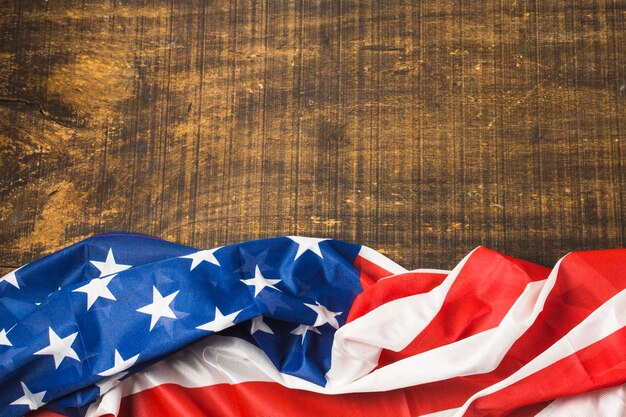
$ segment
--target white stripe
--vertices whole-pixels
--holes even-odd
[[[538,413],[535,417],[580,417],[603,416],[626,416],[626,384],[584,393],[573,396],[560,398],[552,402],[545,408]]]
[[[447,275],[451,273],[451,271],[449,270],[438,269],[428,268],[420,268],[412,270],[407,272],[423,273],[427,273],[440,274]]]
[[[98,401],[90,406],[85,417],[93,417],[109,413],[118,415],[121,398],[164,384],[174,384],[188,388],[205,387],[224,383],[235,384],[243,382],[276,382],[287,387],[316,392],[324,392],[324,388],[296,377],[280,373],[275,366],[261,349],[239,338],[221,336],[216,334],[208,337],[172,355],[123,381],[100,397]]]
[[[361,246],[358,256],[359,256],[377,265],[387,271],[393,275],[402,273],[407,272],[407,269],[401,266],[385,256],[379,252],[375,251],[375,250],[365,246]]]
[[[328,394],[383,391],[426,383],[461,375],[486,372],[496,367],[502,357],[493,354],[504,335],[497,327],[462,340],[403,360],[377,370],[354,382],[343,384],[332,384],[322,387],[296,377],[280,373],[261,349],[239,338],[212,335],[171,356],[124,381],[103,396],[98,403],[91,407],[87,417],[98,415],[105,412],[115,414],[121,398],[163,384],[174,384],[189,388],[202,387],[225,383],[232,384],[247,382],[274,382],[290,388]],[[523,308],[528,309],[541,286],[542,282],[530,283],[503,322],[506,328],[516,324],[507,324],[510,317],[514,318],[520,315],[519,310]]]
[[[289,388],[327,394],[339,394],[371,391],[385,391],[396,388],[396,379],[393,372],[381,377],[368,377],[366,381],[359,381],[345,386],[323,387],[293,376],[280,373],[261,349],[239,338],[212,335],[128,378],[101,396],[99,400],[90,406],[86,417],[93,417],[109,413],[117,416],[121,398],[164,384],[173,384],[188,388],[206,387],[218,384],[236,384],[246,382],[274,382]],[[414,374],[420,374],[423,381],[440,380],[441,370],[437,368],[444,365],[450,350],[456,350],[457,361],[463,353],[484,345],[484,340],[489,338],[492,332],[484,332],[456,343],[454,349],[451,345],[421,355],[423,360],[414,366],[426,366],[436,357],[436,363],[427,369],[412,368]],[[382,370],[378,370],[370,375],[377,375]]]
[[[444,380],[451,378],[489,372],[497,367],[510,348],[535,320],[538,314],[533,314],[538,297],[545,286],[546,281],[530,282],[497,327],[468,337],[464,339],[403,359],[374,371],[350,383],[346,384],[350,392],[382,391]],[[333,381],[328,384],[326,388],[344,390]]]
[[[507,378],[475,394],[459,409],[457,415],[461,416],[476,399],[492,394],[509,386],[575,353],[580,350],[600,341],[626,325],[626,289],[617,294],[591,313],[588,317],[575,327],[562,338],[513,374]]]

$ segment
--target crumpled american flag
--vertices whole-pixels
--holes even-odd
[[[130,234],[108,234],[93,237],[24,266],[0,278],[0,416],[139,416],[377,416],[614,416],[625,415],[626,349],[626,249],[570,253],[549,269],[478,246],[451,271],[426,269],[409,271],[368,247],[333,240],[290,236],[246,242],[203,251],[150,237]]]

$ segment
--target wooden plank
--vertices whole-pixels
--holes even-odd
[[[7,270],[95,233],[124,230],[151,234],[202,248],[256,238],[292,234],[325,236],[367,244],[408,267],[450,267],[475,246],[482,245],[549,266],[570,250],[626,246],[624,143],[626,139],[626,1],[616,0],[583,0],[575,2],[463,1],[226,1],[92,1],[38,2],[27,0],[5,0],[0,3],[0,268]]]

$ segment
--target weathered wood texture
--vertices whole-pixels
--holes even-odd
[[[408,267],[450,267],[478,244],[548,265],[570,250],[626,246],[626,0],[534,1],[507,0],[341,1],[56,1],[0,0],[0,265],[7,270],[95,233],[118,230],[142,232],[203,248],[256,238],[289,234],[326,236],[368,244]]]

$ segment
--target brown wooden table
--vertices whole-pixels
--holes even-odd
[[[93,234],[108,231],[138,231],[202,248],[256,238],[292,234],[331,237],[365,244],[383,252],[406,267],[450,267],[479,244],[549,266],[569,250],[626,247],[626,0],[534,1],[505,0],[425,1],[63,1],[0,0],[0,273]]]

